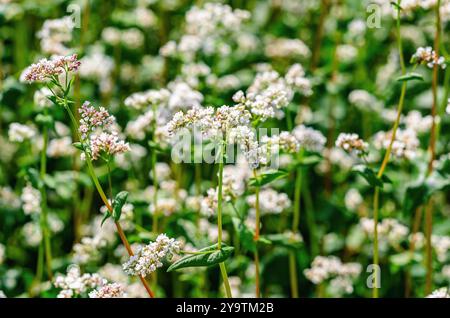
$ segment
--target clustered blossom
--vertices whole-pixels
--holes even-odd
[[[402,224],[397,220],[392,218],[384,218],[378,225],[378,235],[381,241],[385,241],[391,245],[395,247],[403,240],[407,239],[409,232],[408,227]],[[370,237],[374,237],[374,220],[367,218],[362,218],[360,221],[360,225],[364,232]]]
[[[100,107],[98,110],[88,102],[86,102],[79,108],[80,116],[80,124],[79,131],[81,135],[81,140],[89,146],[89,153],[93,161],[96,160],[102,156],[102,154],[107,154],[108,156],[125,153],[130,150],[129,144],[119,138],[117,131],[108,131],[115,122],[114,116],[111,116],[104,107]],[[99,130],[103,130],[100,132],[96,132]]]
[[[205,3],[202,7],[194,6],[186,13],[186,32],[177,43],[174,41],[167,42],[160,50],[160,54],[164,56],[179,56],[188,61],[193,60],[198,52],[202,52],[208,55],[219,53],[223,55],[229,54],[231,50],[229,45],[229,41],[224,41],[225,38],[233,38],[238,36],[241,32],[241,27],[244,22],[249,19],[250,15],[248,11],[237,9],[233,10],[230,6],[218,3]]]
[[[117,132],[108,133],[104,132],[98,134],[91,134],[89,146],[90,148],[90,154],[93,160],[97,160],[104,153],[110,156],[127,152],[130,150],[129,144],[124,141],[120,139]]]
[[[43,87],[35,92],[34,97],[34,104],[39,107],[42,108],[46,108],[52,106],[52,101],[48,98],[53,95],[49,88],[45,87]]]
[[[444,69],[446,68],[445,58],[443,57],[439,57],[436,52],[431,48],[433,47],[419,47],[412,57],[411,60],[412,63],[421,64],[425,64],[430,68],[434,68],[436,65]]]
[[[140,248],[135,255],[131,256],[130,259],[122,266],[125,272],[130,275],[145,277],[153,272],[158,268],[163,266],[162,260],[171,258],[173,254],[178,253],[180,249],[180,243],[173,238],[169,238],[164,234],[160,234],[155,241]]]
[[[71,298],[79,296],[84,294],[93,289],[104,286],[108,282],[98,274],[87,274],[89,273],[82,274],[78,265],[72,265],[68,267],[66,276],[59,274],[55,277],[54,286],[62,289],[57,296],[59,298]]]
[[[107,284],[89,293],[89,298],[124,298],[127,296],[122,285],[117,283],[110,283],[112,284]]]
[[[18,123],[12,123],[9,127],[8,133],[9,139],[9,140],[13,142],[17,142],[21,143],[25,141],[30,140],[34,137],[36,136],[36,131],[34,128],[27,125],[23,125]]]
[[[359,156],[365,155],[367,152],[368,144],[357,135],[359,134],[351,133],[340,133],[335,143],[337,147],[341,148],[347,152],[350,153],[354,153]]]
[[[72,138],[68,136],[65,137],[52,139],[49,142],[47,150],[47,156],[51,158],[56,158],[67,157],[72,155],[76,152],[72,144]]]
[[[410,160],[415,158],[420,144],[419,140],[415,131],[411,129],[398,129],[396,133],[395,139],[392,145],[392,154],[397,158],[402,159],[406,159]],[[392,131],[387,132],[379,131],[374,137],[374,144],[375,148],[380,149],[387,149],[391,141],[392,135]]]
[[[362,111],[372,110],[373,111],[378,111],[383,110],[382,106],[375,96],[364,90],[358,89],[359,90],[354,90],[349,94],[348,98],[349,102]]]
[[[449,289],[448,287],[442,287],[444,288],[440,288],[432,292],[430,295],[426,296],[426,298],[450,298],[450,294]]]
[[[344,200],[346,208],[352,211],[354,211],[358,209],[364,201],[363,198],[358,190],[354,188],[350,189],[349,189],[345,195],[345,196]]]
[[[27,184],[23,190],[21,195],[22,207],[23,210],[26,215],[35,214],[39,214],[41,211],[41,206],[40,208],[41,200],[41,196],[40,191],[34,188],[33,188],[31,184]]]
[[[302,125],[298,125],[300,126],[295,127],[292,133],[298,142],[300,147],[312,152],[321,152],[325,146],[326,140],[323,134],[319,131],[309,127]]]
[[[348,294],[353,292],[353,280],[357,278],[361,273],[362,267],[359,263],[344,263],[338,258],[334,256],[318,256],[312,261],[311,268],[303,270],[306,278],[316,285],[330,279],[330,288],[335,294],[339,295],[344,293]]]
[[[260,191],[259,196],[259,206],[261,213],[269,214],[267,213],[279,214],[291,206],[291,201],[286,193],[280,193],[270,188],[265,188]],[[247,197],[247,202],[252,209],[255,209],[256,205],[256,195],[251,195]]]
[[[70,53],[70,50],[63,44],[72,41],[72,32],[75,26],[75,24],[72,18],[67,16],[59,19],[46,20],[43,25],[41,29],[37,34],[37,36],[41,41],[40,43],[42,51],[47,54],[55,55],[65,55]]]
[[[302,41],[298,39],[280,38],[269,38],[266,43],[265,52],[268,57],[275,58],[293,58],[297,57],[306,58],[310,57],[311,52],[307,45]]]
[[[111,92],[113,85],[112,80],[112,76],[115,66],[113,59],[100,51],[95,51],[81,58],[81,65],[79,69],[79,73],[80,77],[97,81],[99,82],[99,86],[102,93]]]
[[[42,59],[37,63],[33,64],[26,69],[21,75],[21,80],[28,83],[37,82],[44,82],[56,77],[66,72],[73,72],[77,71],[80,66],[80,62],[75,54],[67,56],[55,56],[50,59]]]

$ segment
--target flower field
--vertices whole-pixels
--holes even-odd
[[[0,298],[450,298],[450,66],[450,0],[230,0],[226,1],[154,0],[0,0]]]

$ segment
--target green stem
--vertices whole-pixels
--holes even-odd
[[[103,202],[108,210],[112,213],[113,209],[106,196],[100,184],[97,176],[94,169],[91,159],[86,152],[86,162],[88,171],[95,186]],[[130,256],[133,256],[134,254],[124,233],[121,227],[119,222],[115,222],[116,229],[122,242]],[[78,129],[79,129],[78,123],[75,118],[68,104],[67,97],[65,97],[63,105],[68,113],[77,134],[79,140],[81,141],[81,137]],[[151,298],[154,298],[154,294],[148,285],[144,277],[139,276],[139,278],[144,287]]]
[[[41,152],[40,169],[40,176],[42,183],[40,191],[41,193],[41,211],[40,220],[41,230],[43,235],[45,256],[46,262],[46,266],[48,277],[51,281],[53,277],[51,265],[52,261],[51,245],[50,240],[50,234],[48,222],[47,196],[44,181],[46,175],[47,165],[47,160],[46,155],[48,144],[48,127],[44,126],[43,129],[43,147]]]
[[[222,145],[220,151],[221,152],[220,156],[218,180],[218,207],[217,209],[218,213],[217,217],[218,229],[218,244],[217,244],[219,251],[222,246],[222,235],[223,237],[222,228],[222,206],[223,196],[222,192],[223,184],[224,157],[226,150],[225,145]],[[226,269],[224,261],[219,264],[224,286],[226,291],[227,298],[232,298],[231,290]]]
[[[158,233],[158,212],[159,214],[158,207],[158,195],[157,191],[158,187],[158,182],[156,170],[157,154],[155,148],[153,148],[152,151],[151,165],[153,182],[153,199],[154,207],[153,216],[152,229],[153,233]],[[152,137],[153,145],[156,141],[156,130],[157,126],[156,117],[157,116],[156,105],[157,104],[153,103],[153,114],[154,118],[153,123],[153,135]]]
[[[399,125],[404,103],[406,93],[407,83],[406,81],[402,83],[400,99],[398,106],[396,119],[393,126],[391,139],[380,168],[377,175],[378,179],[382,177],[390,158],[393,145]],[[373,205],[374,231],[374,241],[373,248],[374,246],[373,264],[375,267],[375,271],[378,271],[379,262],[378,257],[378,224],[379,194],[380,190],[377,186],[375,189]],[[402,75],[406,75],[406,69],[404,59],[401,36],[401,16],[400,11],[398,8],[397,13],[396,29],[397,35],[397,43],[399,54]],[[378,284],[377,279],[378,273],[375,273],[375,279],[373,291],[373,298],[378,298]],[[402,0],[398,0],[397,3],[399,7]]]
[[[294,192],[294,208],[293,215],[292,230],[293,234],[299,233],[299,229],[301,208],[301,195],[303,174],[302,171],[302,167],[298,167],[296,171],[295,185]],[[294,250],[289,253],[289,265],[290,279],[291,293],[293,298],[298,298],[299,293],[298,290],[298,282],[296,260],[296,255]],[[300,161],[303,155],[303,149],[301,149],[297,156],[298,161]]]
[[[259,186],[256,186],[255,191],[255,232],[254,236],[255,248],[254,256],[255,270],[255,297],[258,298],[260,297],[260,268],[258,250],[258,243],[260,235],[260,207],[259,201],[260,197],[260,190]],[[253,171],[254,178],[257,180],[258,176],[255,168]]]
[[[289,264],[290,280],[291,292],[292,298],[297,298],[299,297],[298,288],[298,279],[296,263],[296,255],[295,251],[290,251],[289,254]]]
[[[375,187],[374,204],[374,212],[373,216],[374,222],[374,232],[373,255],[373,259],[374,271],[373,273],[374,277],[372,295],[373,298],[378,298],[379,294],[378,292],[378,288],[379,284],[378,279],[379,258],[378,239],[378,217],[379,195],[379,187]]]

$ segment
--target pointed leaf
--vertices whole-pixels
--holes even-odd
[[[192,267],[197,267],[210,266],[218,264],[226,260],[233,252],[234,248],[223,244],[221,250],[217,249],[217,244],[212,245],[197,251],[202,254],[194,254],[186,256],[172,264],[167,270],[167,272],[183,268]]]
[[[126,191],[120,191],[116,196],[114,200],[113,207],[113,217],[115,221],[119,221],[120,219],[123,205],[126,203],[128,195],[128,192]]]

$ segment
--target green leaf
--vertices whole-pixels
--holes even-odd
[[[403,9],[399,4],[393,1],[389,2],[395,7],[396,7],[397,10],[402,11]]]
[[[104,222],[111,217],[111,214],[108,210],[104,215],[104,216],[101,222],[101,226],[103,226]]]
[[[84,147],[82,143],[80,142],[74,142],[72,145],[76,148],[82,151],[84,151]]]
[[[397,78],[397,81],[402,82],[415,80],[419,80],[423,81],[424,80],[422,75],[417,73],[409,73],[407,74],[406,74]]]
[[[383,184],[386,183],[392,183],[390,179],[386,176],[382,176],[381,178],[378,178],[376,172],[372,169],[365,165],[358,165],[353,168],[353,171],[359,174],[373,187],[378,187],[383,188]]]
[[[249,181],[249,186],[261,187],[273,181],[281,178],[287,176],[287,172],[283,170],[269,170],[262,173],[256,178],[251,178]]]
[[[217,243],[208,247],[202,249],[197,252],[202,254],[193,254],[182,258],[171,265],[167,270],[167,272],[183,268],[192,267],[197,267],[210,266],[218,264],[225,261],[232,253],[235,248],[222,244],[221,250],[217,249]]]
[[[123,205],[126,203],[128,195],[128,192],[126,191],[120,191],[116,196],[113,203],[113,217],[115,221],[119,221],[120,219]]]

